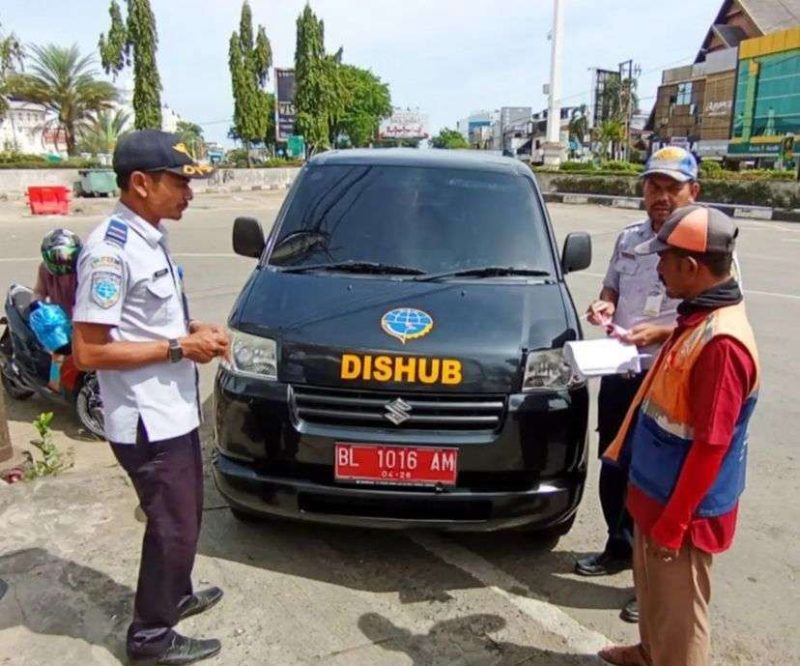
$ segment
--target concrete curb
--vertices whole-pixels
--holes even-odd
[[[268,185],[234,186],[222,186],[218,187],[214,186],[202,188],[198,188],[194,194],[223,194],[247,192],[256,191],[275,192],[287,190],[291,187],[292,183],[288,183],[284,185],[278,185],[274,184]]]
[[[624,197],[604,195],[549,192],[543,195],[546,202],[551,203],[580,204],[590,204],[637,210],[644,210],[642,198],[632,197]],[[732,217],[770,221],[793,222],[800,222],[800,209],[791,210],[765,207],[728,204],[708,203],[712,206]]]

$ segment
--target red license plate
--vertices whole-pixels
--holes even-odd
[[[335,449],[335,478],[340,481],[354,481],[362,483],[382,483],[404,485],[455,485],[457,477],[457,465],[458,449],[450,448],[407,447],[342,443],[337,443]]]

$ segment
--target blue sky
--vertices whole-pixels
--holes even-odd
[[[396,106],[419,107],[428,114],[433,132],[477,110],[513,106],[546,107],[542,86],[549,78],[550,45],[546,38],[552,22],[553,0],[311,0],[312,9],[325,21],[326,47],[331,53],[343,45],[345,62],[369,68],[389,84]],[[564,105],[588,103],[592,67],[615,68],[630,57],[641,65],[640,93],[643,109],[650,111],[663,68],[692,62],[722,0],[696,0],[665,5],[632,0],[564,0],[565,16],[562,98]],[[162,99],[186,119],[203,125],[207,139],[225,141],[233,109],[226,51],[231,32],[239,27],[240,0],[151,0],[159,32],[158,62],[163,84]],[[96,52],[98,36],[108,28],[108,0],[3,0],[0,4],[0,22],[27,43],[78,44],[84,52]],[[250,0],[255,22],[264,25],[273,47],[275,66],[293,66],[296,20],[306,0]]]

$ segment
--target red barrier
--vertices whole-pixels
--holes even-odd
[[[69,214],[69,200],[70,190],[65,186],[29,186],[27,194],[31,212],[33,215],[56,214]]]

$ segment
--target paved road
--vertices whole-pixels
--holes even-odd
[[[591,478],[574,530],[553,548],[518,534],[450,536],[377,532],[274,523],[253,527],[235,522],[209,483],[203,536],[197,566],[198,578],[223,585],[228,595],[215,611],[189,620],[182,629],[189,634],[221,636],[226,647],[219,664],[590,664],[593,651],[608,640],[634,640],[636,630],[616,617],[629,592],[630,574],[586,581],[572,574],[574,559],[601,546],[604,532],[596,496],[596,465],[593,458]],[[56,409],[59,443],[76,447],[76,469],[59,479],[34,486],[0,488],[0,576],[11,583],[11,591],[0,603],[0,664],[116,664],[129,611],[142,526],[133,519],[134,497],[103,443],[82,441],[67,411]],[[800,321],[800,226],[742,221],[740,255],[750,311],[760,343],[764,373],[762,396],[752,427],[749,481],[734,549],[716,561],[713,611],[716,664],[796,663],[800,657],[795,615],[800,600],[797,501],[798,460],[793,429],[800,420],[795,387],[800,368],[791,337]],[[183,221],[171,227],[172,247],[183,265],[195,317],[222,320],[253,263],[231,255],[229,235],[234,215],[257,215],[268,228],[281,203],[281,194],[244,193],[237,195],[199,197]],[[66,220],[30,218],[18,203],[0,203],[0,284],[32,281],[38,241],[47,230],[62,222],[84,235],[98,222],[107,203],[81,203],[82,212]],[[595,296],[617,231],[640,214],[597,207],[552,205],[550,209],[560,243],[568,231],[587,230],[593,234],[595,259],[591,268],[568,279],[576,302],[581,308]],[[10,405],[11,429],[18,446],[33,435],[29,420],[48,405],[35,401]],[[201,387],[207,400],[213,371],[204,368]]]

